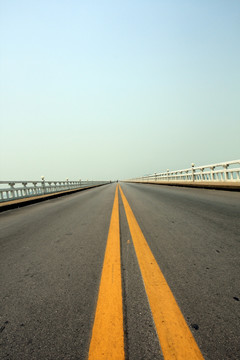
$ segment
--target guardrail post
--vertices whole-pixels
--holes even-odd
[[[57,191],[58,190],[57,186],[57,182],[56,181],[52,183],[54,183],[54,191]]]
[[[26,196],[28,195],[27,190],[27,185],[26,187],[27,183],[27,182],[23,182],[22,184],[24,187],[23,192],[25,197]]]
[[[36,196],[38,192],[37,191],[37,182],[33,182],[34,188],[34,192]]]
[[[45,194],[45,189],[46,191],[45,186],[45,177],[43,176],[41,177],[42,181],[42,193]]]
[[[225,181],[228,181],[229,180],[228,175],[228,174],[227,170],[229,165],[228,164],[224,164],[223,166],[224,170],[224,173]]]
[[[10,193],[11,191],[11,197],[14,198],[15,197],[14,194],[15,196],[14,191],[15,190],[14,187],[15,183],[14,182],[10,182],[9,185],[11,188]]]
[[[240,180],[240,171],[236,171],[237,180]]]
[[[193,163],[192,163],[192,179],[193,183],[195,179],[194,178],[194,172],[195,172],[194,168],[195,164]]]
[[[50,192],[52,191],[52,185],[51,187],[52,182],[48,182],[49,188],[48,186],[47,192]],[[48,191],[48,190],[49,190],[50,191]]]
[[[211,167],[210,170],[211,168],[211,180],[214,181],[214,175],[213,170],[214,172],[215,167]]]

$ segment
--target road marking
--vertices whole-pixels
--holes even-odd
[[[123,320],[122,294],[121,273],[120,244],[119,213],[118,188],[117,185],[115,195],[106,248],[99,291],[97,304],[88,358],[90,360],[108,360],[124,360],[124,343]]]
[[[171,360],[175,359],[180,360],[187,360],[185,359],[197,360],[204,359],[194,338],[168,285],[152,253],[142,232],[123,192],[120,186],[120,191],[124,206],[132,238],[142,276],[156,328],[158,336],[164,357],[165,360]]]

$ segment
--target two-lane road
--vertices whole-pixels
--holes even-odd
[[[240,201],[240,193],[209,190],[121,183],[121,190],[112,184],[0,214],[0,358],[7,359],[131,359],[204,359],[223,360],[240,358]]]

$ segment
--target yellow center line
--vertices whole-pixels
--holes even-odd
[[[99,291],[97,304],[88,357],[89,360],[124,360],[124,343],[123,320],[122,295],[121,272],[120,247],[119,211],[118,192],[118,187],[117,185],[114,201],[111,218],[103,266]]]
[[[123,192],[120,186],[120,191],[124,206],[134,246],[148,298],[160,343],[165,360],[171,360],[175,359],[180,360],[197,360],[204,359],[194,338],[168,285],[152,253],[142,232]]]

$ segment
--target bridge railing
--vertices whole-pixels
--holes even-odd
[[[186,182],[207,183],[211,182],[218,183],[216,182],[225,183],[240,183],[240,160],[231,161],[208,165],[195,167],[194,163],[190,168],[181,170],[171,171],[167,170],[166,172],[152,174],[127,180],[129,181],[136,182]]]
[[[47,181],[46,182],[44,178],[42,181],[0,181],[0,202],[24,198],[29,197],[42,195],[76,189],[86,187],[95,186],[103,184],[109,183],[109,181],[81,181],[83,180],[75,181],[68,181],[70,180],[62,181]]]

